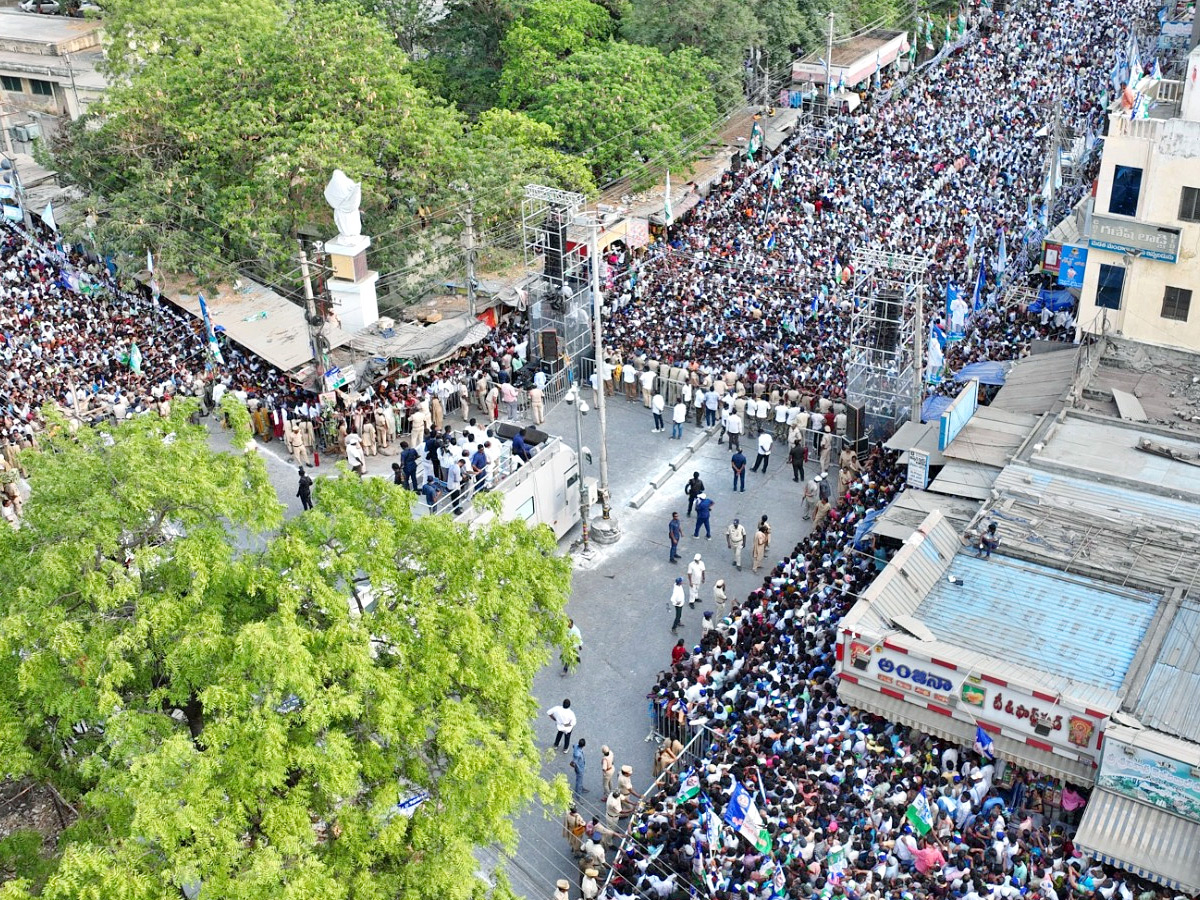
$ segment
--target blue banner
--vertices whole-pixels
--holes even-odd
[[[1083,247],[1064,244],[1061,251],[1058,275],[1058,283],[1065,288],[1082,288],[1088,256],[1088,249]]]

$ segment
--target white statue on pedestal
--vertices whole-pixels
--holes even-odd
[[[333,208],[335,224],[339,232],[338,238],[343,241],[359,237],[362,231],[359,209],[361,202],[361,183],[354,182],[342,170],[336,169],[324,191],[324,196],[328,204]]]

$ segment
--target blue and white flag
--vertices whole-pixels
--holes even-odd
[[[782,188],[782,176],[778,164],[776,164],[773,170],[771,181],[771,185],[774,189],[778,190]]]
[[[972,304],[973,311],[977,312],[982,309],[984,302],[984,290],[986,282],[986,263],[981,263],[979,268],[973,293]]]
[[[53,211],[52,202],[48,202],[41,214],[41,219],[52,231],[56,232],[58,231],[56,222]]]
[[[998,274],[1003,275],[1007,267],[1007,251],[1005,230],[1001,228],[997,246],[996,257],[996,270]]]
[[[765,243],[765,249],[769,251],[774,249],[776,241],[776,235],[773,231]]]
[[[202,294],[198,295],[201,315],[205,330],[209,353],[218,364],[224,364],[223,358],[209,314],[206,302]]]
[[[973,256],[974,254],[978,236],[978,223],[977,221],[972,224],[971,230],[967,239],[967,253],[968,257]]]
[[[1129,64],[1129,73],[1128,80],[1131,86],[1135,87],[1143,76],[1143,65],[1138,47],[1135,33],[1131,29],[1130,38],[1130,42],[1128,54]]]
[[[995,760],[994,749],[994,744],[993,740],[990,736],[981,726],[977,725],[976,736],[973,746],[976,751],[989,760]]]

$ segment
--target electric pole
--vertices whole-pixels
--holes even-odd
[[[476,316],[475,257],[476,251],[473,212],[473,199],[468,193],[466,209],[463,216],[465,228],[462,242],[466,258],[467,300],[468,314],[473,320]]]
[[[593,330],[595,365],[594,371],[597,379],[596,402],[600,432],[599,455],[599,481],[598,492],[602,507],[602,520],[593,529],[592,536],[598,543],[613,543],[620,536],[616,520],[612,517],[608,473],[605,387],[604,382],[606,373],[601,312],[599,237],[602,223],[600,212],[597,208],[591,230],[589,248],[592,266],[591,273]]]
[[[324,355],[322,351],[323,343],[323,318],[317,313],[308,258],[303,240],[299,240],[299,260],[305,298],[306,320],[315,368],[314,383],[320,393],[326,388]]]
[[[829,25],[826,58],[825,57],[826,101],[826,106],[829,106],[829,100],[832,96],[833,88],[831,81],[831,62],[834,33],[834,26],[835,16],[832,10],[828,14]]]
[[[913,382],[912,411],[909,420],[915,424],[920,424],[922,417],[923,395],[923,362],[924,312],[923,306],[924,284],[919,284],[916,290],[915,307],[914,311]]]

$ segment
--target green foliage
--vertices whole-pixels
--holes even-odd
[[[321,192],[333,169],[340,166],[363,185],[363,210],[367,227],[382,227],[390,210],[412,197],[428,198],[444,188],[446,150],[462,133],[457,114],[418,88],[405,70],[405,58],[377,21],[346,7],[303,0],[244,35],[233,28],[225,39],[205,41],[185,53],[159,54],[143,61],[126,82],[115,84],[94,113],[70,128],[54,149],[57,163],[100,198],[93,201],[100,213],[97,241],[142,256],[147,245],[157,249],[166,269],[191,269],[202,275],[219,256],[230,262],[255,261],[262,278],[290,270],[296,227],[310,221],[328,223],[330,214]],[[158,0],[163,7],[225,8],[225,0]],[[108,56],[118,69],[125,66],[115,43]]]
[[[0,841],[0,882],[20,877],[31,885],[40,886],[53,869],[53,864],[42,850],[43,837],[34,829],[19,829]]]
[[[656,49],[615,40],[575,53],[554,65],[547,75],[544,89],[527,103],[527,115],[554,128],[569,151],[585,152],[593,172],[608,179],[631,173],[641,183],[653,182],[667,165],[679,165],[691,158],[702,145],[719,115],[708,77],[715,73],[713,64],[692,50],[682,49],[666,55]]]
[[[426,41],[429,57],[416,64],[418,81],[452,103],[471,118],[498,104],[500,71],[504,63],[500,45],[508,29],[523,8],[520,0],[447,0],[447,15],[432,26]]]
[[[486,111],[464,139],[461,156],[454,165],[479,199],[476,207],[479,223],[484,228],[506,224],[515,225],[519,217],[524,186],[532,182],[552,185],[564,189],[590,194],[595,192],[596,184],[584,160],[557,150],[560,139],[553,128],[522,113],[499,109]]]
[[[667,53],[680,48],[690,48],[715,63],[714,84],[722,101],[729,101],[740,91],[742,64],[748,49],[761,43],[765,35],[765,26],[758,16],[755,3],[744,0],[634,0],[622,24],[622,33],[630,41],[655,47]]]
[[[476,842],[513,844],[512,813],[536,795],[562,803],[566,786],[542,781],[533,732],[532,678],[566,636],[563,608],[570,576],[548,529],[496,522],[472,531],[443,516],[412,517],[413,496],[383,479],[319,479],[314,510],[281,525],[281,509],[257,454],[214,454],[202,429],[186,424],[191,403],[180,403],[171,420],[144,417],[105,432],[86,428],[70,438],[61,419],[42,453],[27,458],[33,490],[22,529],[0,531],[0,755],[7,772],[49,780],[79,807],[80,819],[61,836],[61,855],[40,896],[54,900],[178,897],[181,885],[200,882],[204,895],[238,900],[411,897],[462,900],[482,894],[473,853]],[[395,813],[396,801],[420,790],[431,796],[410,818]],[[239,447],[248,439],[247,413],[227,397]],[[36,886],[14,881],[3,896],[28,898]]]
[[[583,49],[594,46],[612,33],[613,24],[607,10],[589,0],[530,0],[519,19],[509,27],[500,45],[505,65],[500,77],[500,102],[511,108],[518,108],[537,95],[556,63]]]

